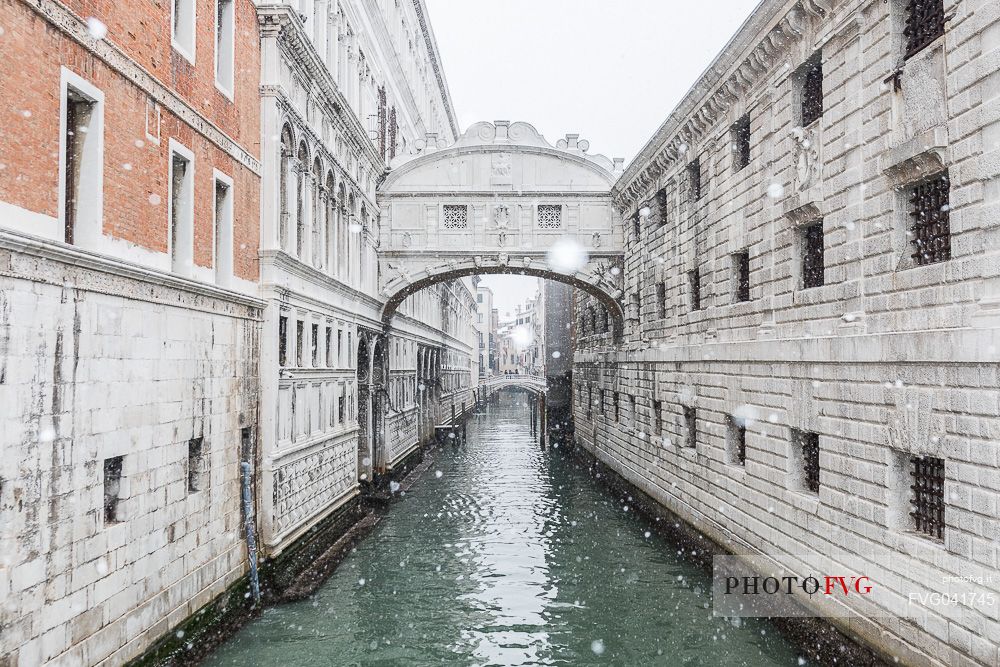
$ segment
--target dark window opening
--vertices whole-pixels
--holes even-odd
[[[332,340],[332,327],[327,327],[325,331],[325,350],[326,366],[330,368],[334,367]]]
[[[734,167],[736,171],[742,170],[749,164],[750,158],[750,136],[751,128],[749,115],[745,114],[731,127],[733,145],[734,161]]]
[[[736,302],[744,302],[750,300],[750,255],[748,250],[744,250],[733,254],[733,265],[735,284],[734,296]]]
[[[656,296],[658,317],[662,319],[666,317],[666,286],[665,282],[660,282],[656,284]]]
[[[948,173],[945,172],[912,187],[909,200],[910,210],[913,250],[911,256],[917,265],[925,265],[950,259],[950,237],[949,196],[950,184]]]
[[[908,0],[906,7],[905,27],[903,33],[906,39],[906,49],[904,57],[908,59],[922,50],[945,33],[945,25],[944,4],[943,0]]]
[[[802,288],[810,288],[823,286],[825,278],[824,251],[824,231],[823,222],[819,221],[802,229]]]
[[[253,463],[254,454],[253,449],[253,431],[252,427],[242,427],[241,432],[240,457],[241,462]]]
[[[187,487],[189,493],[194,493],[201,490],[202,482],[203,455],[203,438],[200,437],[189,440],[188,444],[188,482]]]
[[[700,272],[698,268],[688,271],[688,279],[691,298],[691,309],[695,311],[702,309],[700,283]]]
[[[730,416],[728,419],[729,423],[729,434],[730,442],[731,462],[739,465],[744,466],[746,462],[746,428],[744,423],[734,417]]]
[[[84,167],[84,145],[88,138],[87,134],[95,106],[93,102],[85,98],[69,87],[66,94],[66,122],[64,172],[65,181],[64,196],[64,241],[68,244],[74,243],[74,231],[79,212],[80,180]],[[96,137],[91,141],[97,141]]]
[[[588,385],[587,392],[587,402],[586,415],[588,419],[592,419],[593,409],[593,395],[592,386]]]
[[[701,171],[699,158],[695,158],[692,162],[687,165],[687,171],[690,197],[692,201],[697,201],[701,198],[702,194]]]
[[[313,367],[318,367],[318,348],[319,328],[318,324],[312,324],[311,331],[311,337],[310,341],[311,347],[311,363]]]
[[[283,316],[280,316],[278,325],[279,329],[278,335],[279,355],[279,366],[286,367],[287,359],[287,317]]]
[[[945,463],[941,458],[926,456],[911,458],[911,474],[913,478],[911,503],[915,529],[920,532],[936,539],[944,539],[945,514],[944,497]]]
[[[120,498],[123,462],[123,455],[103,460],[103,477],[104,519],[105,524],[112,524],[120,521],[118,505]]]
[[[614,391],[613,396],[613,418],[615,422],[620,421],[620,412],[619,393]]]
[[[299,319],[296,323],[296,367],[303,367],[304,328],[304,322]]]
[[[803,127],[809,125],[821,117],[824,111],[823,102],[823,81],[822,58],[820,53],[816,53],[805,64],[801,76],[801,90],[800,107],[801,123]]]
[[[653,410],[654,434],[660,437],[663,433],[662,408],[662,402],[659,400],[653,400],[652,408]]]
[[[685,434],[685,447],[695,448],[697,444],[697,409],[689,406],[683,406],[683,413],[686,431]]]
[[[796,442],[801,449],[805,488],[814,493],[818,493],[820,488],[819,434],[817,433],[793,430]]]

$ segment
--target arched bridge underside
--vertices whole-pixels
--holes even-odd
[[[570,284],[596,297],[608,309],[617,338],[624,327],[621,284],[624,230],[614,214],[610,194],[615,177],[613,162],[604,156],[587,154],[588,144],[571,134],[552,146],[529,124],[500,121],[473,124],[452,146],[439,146],[433,135],[418,143],[419,153],[397,157],[379,190],[382,203],[379,228],[380,288],[385,304],[381,318],[387,328],[399,305],[411,294],[436,283],[470,275],[511,274],[534,276]]]

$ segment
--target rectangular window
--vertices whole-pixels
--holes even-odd
[[[103,469],[104,524],[114,524],[121,520],[118,507],[120,499],[123,463],[123,456],[104,459]]]
[[[909,212],[912,222],[910,238],[913,246],[912,258],[917,265],[925,265],[950,259],[950,229],[949,202],[950,180],[946,171],[911,187],[909,199]]]
[[[554,205],[540,204],[537,208],[537,226],[541,229],[556,229],[561,228],[562,216],[562,205]]]
[[[695,448],[697,444],[697,409],[690,406],[683,406],[683,414],[685,425],[685,447]]]
[[[604,389],[598,389],[597,408],[599,415],[603,416],[605,412],[605,408],[604,404],[605,402]]]
[[[311,324],[311,331],[310,341],[311,353],[311,364],[314,368],[319,366],[319,324]]]
[[[687,174],[688,178],[690,201],[696,201],[700,200],[702,193],[700,159],[696,157],[692,162],[687,165]]]
[[[819,221],[801,229],[802,271],[802,287],[807,289],[824,285],[825,276],[824,255],[824,231],[823,222]]]
[[[332,327],[326,327],[325,332],[325,355],[326,365],[329,369],[334,367],[332,339]]]
[[[688,278],[691,306],[691,310],[695,311],[702,309],[700,285],[700,270],[696,268],[688,271]]]
[[[944,34],[945,26],[944,4],[943,0],[908,0],[906,7],[906,13],[904,33],[906,40],[905,58],[909,58],[915,55]]]
[[[295,359],[297,367],[302,367],[303,365],[304,332],[304,322],[300,320],[296,320],[296,344]]]
[[[253,449],[253,431],[252,427],[243,427],[241,430],[240,457],[241,462],[253,463],[254,454]]]
[[[233,98],[234,81],[234,0],[216,0],[216,47],[215,60],[216,84],[228,97]]]
[[[176,50],[192,64],[195,59],[195,31],[196,9],[195,0],[173,0],[172,11],[172,46]]]
[[[750,159],[750,134],[751,128],[749,114],[745,114],[731,127],[734,170],[739,171],[748,166]]]
[[[666,317],[666,286],[665,282],[660,282],[656,284],[656,297],[658,318],[662,319]]]
[[[194,493],[200,491],[202,486],[203,452],[203,438],[199,437],[189,440],[188,445],[187,488],[189,493]]]
[[[345,419],[345,395],[341,394],[343,395],[338,396],[337,409],[337,418],[339,424],[343,424]],[[344,391],[346,392],[346,388]]]
[[[287,363],[287,338],[288,334],[287,327],[287,317],[280,315],[278,325],[278,342],[279,366],[285,367]]]
[[[653,400],[652,404],[654,435],[659,436],[663,435],[662,404],[661,400]]]
[[[171,153],[170,184],[170,247],[171,271],[187,276],[193,267],[193,222],[194,209],[193,186],[193,166],[190,152],[177,146],[171,139],[171,144],[174,148]]]
[[[449,205],[447,204],[443,206],[444,211],[444,229],[463,229],[467,228],[468,216],[468,208],[464,205]]]
[[[734,302],[744,302],[750,300],[750,257],[748,249],[732,254],[732,264],[734,287]]]
[[[587,400],[586,413],[587,419],[591,419],[593,411],[593,395],[592,386],[588,385],[587,390]]]
[[[823,81],[822,58],[821,53],[817,52],[802,65],[797,73],[796,80],[799,87],[799,107],[800,123],[802,127],[808,126],[822,116],[824,110],[823,99]]]
[[[337,361],[336,365],[339,366],[342,362],[342,353],[343,331],[338,328],[337,335]]]
[[[217,173],[215,183],[215,270],[216,282],[221,285],[228,285],[233,272],[233,205],[231,193],[231,182],[227,182],[219,178]]]
[[[620,412],[619,393],[614,391],[613,396],[613,419],[616,423],[620,421]]]
[[[819,434],[796,429],[792,429],[793,446],[797,448],[801,454],[802,482],[805,489],[818,494],[820,486]]]
[[[61,204],[63,209],[63,241],[68,244],[79,243],[81,225],[100,232],[103,181],[101,177],[103,170],[103,95],[89,84],[64,68],[64,105],[65,121],[61,160],[63,187]]]
[[[940,540],[944,538],[945,514],[944,489],[945,475],[945,459],[928,456],[911,458],[911,469],[910,474],[912,478],[911,513],[916,531]]]
[[[732,463],[743,466],[746,462],[746,431],[745,422],[742,420],[730,415],[728,418],[727,438],[729,458],[730,463]]]

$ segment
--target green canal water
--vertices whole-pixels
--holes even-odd
[[[648,523],[599,486],[580,465],[562,452],[542,451],[530,435],[525,398],[504,393],[499,406],[469,420],[467,445],[439,451],[433,464],[309,600],[270,608],[209,657],[206,665],[702,665],[801,665],[796,652],[766,621],[713,618],[708,575],[682,559],[675,548],[652,532]]]

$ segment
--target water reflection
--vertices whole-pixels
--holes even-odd
[[[269,609],[206,661],[211,665],[535,665],[544,664],[797,665],[796,653],[765,623],[712,618],[708,577],[679,558],[675,549],[658,538],[644,521],[597,486],[577,464],[559,452],[542,452],[529,434],[524,399],[506,394],[501,406],[468,422],[468,445],[442,450],[431,467],[442,475],[425,474],[379,526],[343,563],[310,600]]]

